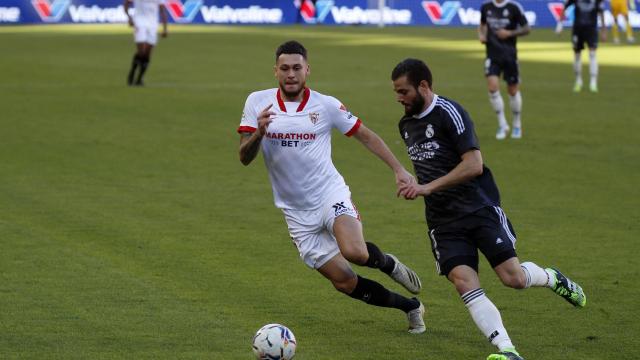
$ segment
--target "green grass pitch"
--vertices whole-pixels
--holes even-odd
[[[535,359],[637,359],[640,355],[640,260],[640,113],[640,46],[601,44],[600,93],[574,93],[569,32],[557,36],[541,28],[519,41],[522,80],[524,139],[495,141],[496,119],[489,105],[483,71],[483,48],[476,40],[475,29],[287,27],[170,27],[170,36],[156,47],[143,89],[124,86],[134,48],[130,30],[123,26],[66,26],[0,27],[0,352],[1,359],[251,359],[251,337],[265,323],[279,322],[291,327],[299,342],[297,360],[484,359],[493,349],[476,328],[450,283],[437,275],[426,235],[422,202],[396,199],[391,171],[353,139],[334,134],[333,160],[347,181],[363,218],[365,236],[411,265],[422,278],[428,331],[416,337],[407,333],[404,313],[370,307],[337,293],[324,278],[304,266],[289,239],[283,217],[275,207],[262,158],[245,168],[238,160],[238,126],[244,102],[250,91],[276,86],[273,75],[274,49],[283,41],[296,38],[307,45],[312,72],[308,83],[313,89],[333,95],[383,137],[404,164],[410,165],[396,129],[403,108],[395,102],[389,78],[392,67],[405,56],[425,59],[435,74],[435,92],[461,102],[474,119],[486,163],[492,170],[502,193],[503,207],[516,228],[520,259],[560,268],[583,286],[589,298],[586,309],[575,309],[547,289],[511,290],[502,286],[484,260],[480,265],[484,289],[500,310],[511,337],[524,357]],[[401,292],[401,288],[377,271],[358,267],[358,272]]]

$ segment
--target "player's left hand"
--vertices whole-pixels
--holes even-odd
[[[604,27],[603,27],[600,32],[600,38],[601,42],[606,42],[607,38],[607,33]]]
[[[168,32],[165,30],[161,32],[161,37],[163,38],[167,38],[168,36]]]
[[[512,36],[512,32],[510,30],[504,29],[499,29],[496,31],[496,35],[499,39],[503,40],[508,38]]]

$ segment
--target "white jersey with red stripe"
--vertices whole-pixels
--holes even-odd
[[[275,88],[252,93],[247,98],[238,132],[255,132],[258,126],[257,122],[258,114],[268,106],[272,105],[270,110],[275,113],[261,144],[264,159],[270,178],[276,207],[284,209],[307,210],[317,209],[337,197],[350,196],[349,188],[333,164],[331,157],[331,132],[333,128],[348,136],[354,134],[361,124],[361,120],[349,112],[336,98],[305,88],[302,102],[285,102],[280,98],[280,89]]]

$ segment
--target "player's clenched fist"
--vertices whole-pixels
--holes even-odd
[[[259,113],[258,118],[258,130],[260,134],[260,136],[264,136],[266,133],[268,126],[273,120],[272,116],[276,114],[270,110],[273,104],[271,104],[268,106]]]

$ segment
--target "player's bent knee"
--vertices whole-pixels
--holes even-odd
[[[366,265],[369,255],[365,247],[364,249],[359,247],[350,247],[343,249],[342,254],[349,262],[359,265]]]
[[[526,280],[524,274],[516,274],[518,275],[513,275],[506,276],[500,279],[505,286],[512,288],[517,289],[524,289],[526,286]]]
[[[470,278],[466,276],[459,276],[454,273],[450,273],[449,278],[450,282],[452,282],[458,292],[462,294],[474,289],[478,288],[480,286],[476,279]]]
[[[470,290],[474,287],[471,281],[465,280],[467,279],[457,278],[453,278],[455,279],[451,280],[455,287],[458,291],[460,293],[464,293]]]
[[[351,294],[354,290],[357,284],[357,277],[353,277],[342,281],[333,281],[332,283],[335,289],[342,293],[347,294]]]

